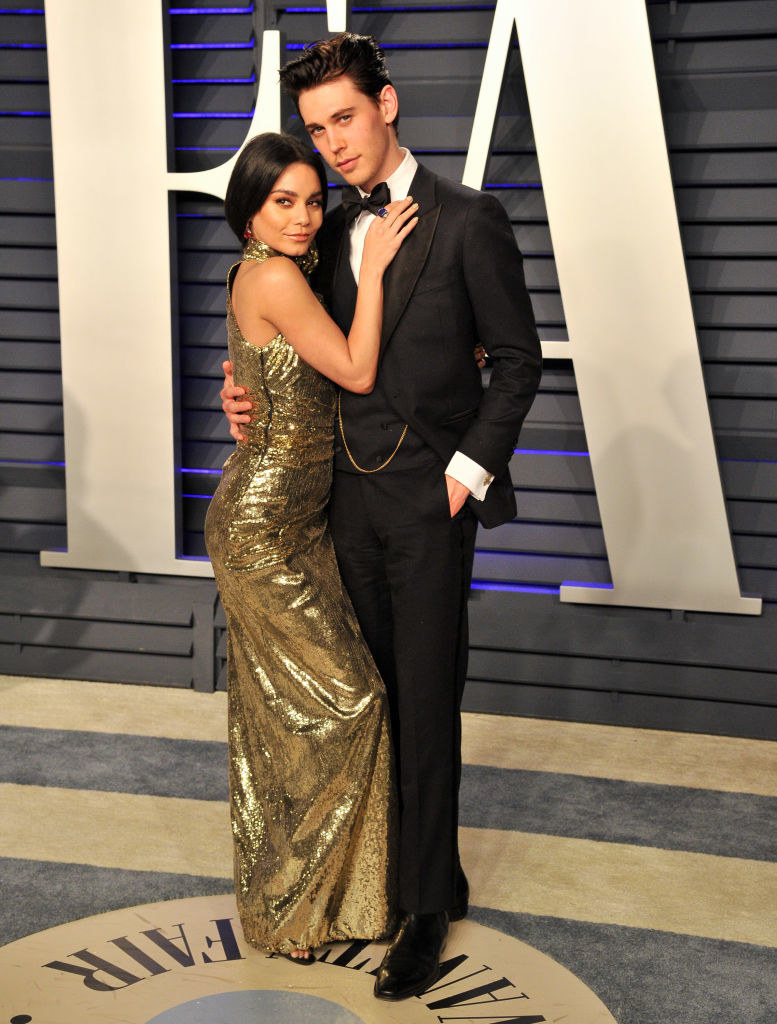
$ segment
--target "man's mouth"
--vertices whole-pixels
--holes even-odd
[[[352,168],[356,161],[357,161],[358,157],[349,158],[337,164],[337,169],[342,173],[346,172]]]

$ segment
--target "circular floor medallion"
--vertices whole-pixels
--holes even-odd
[[[0,1024],[265,1024],[454,1024],[494,1024],[506,1021],[528,1024],[563,1021],[567,1024],[617,1024],[603,1004],[581,981],[552,959],[512,937],[466,920],[453,926],[444,954],[442,978],[423,996],[393,1004],[373,998],[374,973],[384,953],[382,944],[338,944],[319,951],[319,962],[305,968],[251,949],[244,940],[233,897],[221,895],[172,901],[125,909],[59,926],[0,948]]]

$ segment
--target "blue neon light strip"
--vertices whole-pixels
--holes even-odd
[[[42,117],[46,118],[50,117],[50,112],[46,111],[10,111],[0,110],[0,117]]]
[[[487,49],[487,42],[453,42],[449,43],[380,43],[381,50],[455,50],[462,49],[483,50]],[[285,48],[290,51],[309,49],[310,43],[288,43]]]
[[[222,471],[221,469],[198,468],[193,468],[179,467],[177,471],[182,474],[187,473],[205,475],[221,475]]]
[[[175,50],[242,50],[254,48],[254,41],[252,40],[246,43],[231,43],[227,42],[215,43],[182,43],[170,44],[170,49]]]
[[[571,456],[582,457],[589,457],[589,451],[575,451],[553,450],[538,449],[516,448],[513,453],[518,454],[543,455]]]
[[[10,181],[33,182],[53,182],[52,178],[17,177],[4,177],[0,176],[0,181]]]
[[[65,467],[65,462],[17,459],[0,459],[0,465],[27,465],[44,466]]]
[[[444,12],[449,11],[454,12],[489,11],[494,10],[494,4],[474,4],[463,6],[443,5],[425,6],[421,8],[410,6],[400,5],[381,7],[367,7],[363,6],[351,8],[352,13],[382,13],[419,12]],[[318,6],[285,7],[284,12],[293,14],[300,13],[326,13],[326,7]]]
[[[44,9],[30,8],[24,9],[0,9],[0,14],[34,15],[44,15]]]
[[[253,111],[247,113],[231,112],[208,113],[190,112],[185,112],[173,113],[173,119],[180,119],[251,119],[253,116]]]
[[[189,8],[169,8],[169,15],[187,15],[230,14],[240,14],[253,13],[254,7],[253,2],[249,5],[240,7],[235,6],[229,7],[211,7]]]
[[[477,580],[473,580],[471,587],[472,590],[511,592],[535,594],[545,594],[558,595],[560,591],[559,587],[522,584],[500,583]]]
[[[483,189],[500,189],[504,190],[521,189],[542,189],[541,183],[529,183],[525,184],[511,183],[492,183],[490,184],[485,184]]]
[[[45,44],[19,43],[0,43],[0,50],[5,49],[28,49],[45,50],[46,48]]]
[[[200,146],[178,146],[174,148],[176,152],[224,152],[233,153],[237,151],[235,147]]]

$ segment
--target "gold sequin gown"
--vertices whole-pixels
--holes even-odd
[[[229,458],[207,514],[205,536],[227,622],[229,776],[237,904],[246,939],[256,947],[285,952],[332,941],[386,936],[392,928],[396,833],[388,710],[384,687],[362,637],[338,573],[326,515],[332,472],[335,385],[303,361],[281,334],[263,348],[250,345],[240,333],[229,298],[238,263],[228,276],[227,315],[228,339],[235,380],[247,388],[253,402],[252,421],[241,428],[246,438]],[[263,260],[278,255],[262,243],[250,242],[243,257]],[[312,270],[313,258],[296,260],[303,270]]]

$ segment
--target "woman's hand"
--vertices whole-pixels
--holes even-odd
[[[372,269],[382,274],[393,259],[407,235],[413,230],[418,221],[417,212],[418,206],[409,195],[407,198],[389,203],[385,208],[387,213],[383,216],[375,216],[366,234],[362,260],[362,269]]]

